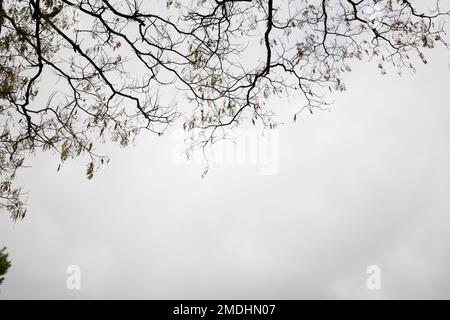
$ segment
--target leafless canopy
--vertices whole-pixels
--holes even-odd
[[[124,146],[144,129],[161,135],[177,116],[182,116],[184,129],[188,132],[199,130],[202,138],[195,142],[201,146],[212,142],[218,129],[231,129],[244,121],[270,128],[277,126],[273,116],[277,111],[264,102],[268,96],[298,90],[305,99],[297,112],[327,107],[326,92],[345,89],[343,74],[351,70],[350,60],[376,60],[382,73],[386,64],[394,65],[398,70],[413,69],[412,62],[418,59],[426,63],[424,51],[439,42],[443,43],[445,18],[449,13],[441,9],[438,1],[369,0],[167,0],[160,6],[157,1],[107,0],[0,0],[0,206],[6,207],[14,219],[22,219],[25,214],[20,188],[13,186],[15,174],[29,156],[40,150],[51,150],[60,155],[61,161],[82,155],[88,157],[87,177],[92,178],[95,168],[108,159],[95,153],[94,144],[108,137]],[[164,98],[175,93],[186,98],[178,105]]]

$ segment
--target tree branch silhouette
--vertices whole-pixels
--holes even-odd
[[[39,151],[51,151],[59,155],[62,163],[68,159],[83,156],[87,161],[86,177],[92,178],[96,169],[110,159],[96,152],[96,145],[108,138],[126,147],[139,133],[146,131],[161,135],[182,115],[185,119],[183,126],[188,135],[199,132],[200,139],[193,141],[192,148],[203,148],[214,141],[220,130],[231,130],[245,121],[271,129],[277,127],[275,116],[278,111],[264,102],[270,96],[299,91],[304,98],[293,119],[303,110],[324,109],[328,107],[327,92],[345,90],[344,73],[351,71],[351,60],[377,60],[381,72],[386,72],[385,65],[393,65],[399,70],[412,69],[417,55],[420,61],[427,63],[424,51],[444,42],[444,21],[449,12],[441,9],[438,1],[431,1],[435,8],[422,8],[417,1],[395,0],[286,0],[166,0],[167,8],[160,10],[153,3],[135,0],[0,0],[0,205],[8,210],[14,220],[22,219],[26,212],[21,188],[13,185],[18,169],[24,167],[28,158]],[[366,13],[376,7],[382,8],[373,15]],[[167,96],[177,96],[176,101],[168,101]]]

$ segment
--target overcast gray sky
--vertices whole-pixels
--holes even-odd
[[[111,158],[110,165],[100,170],[91,182],[85,178],[85,163],[77,160],[65,164],[62,172],[56,173],[57,161],[51,154],[39,154],[32,162],[32,168],[22,171],[19,180],[29,192],[28,199],[29,215],[22,221],[13,224],[6,212],[0,214],[0,245],[7,246],[13,264],[0,291],[0,299],[21,298],[72,298],[231,299],[370,298],[450,298],[450,107],[450,53],[442,48],[429,53],[428,66],[419,65],[416,75],[399,77],[392,71],[383,76],[374,64],[355,64],[353,71],[346,76],[348,91],[336,96],[331,112],[304,113],[295,124],[288,123],[280,128],[272,144],[279,167],[275,174],[263,175],[259,164],[213,164],[205,178],[201,178],[203,166],[176,163],[172,158],[177,147],[172,134],[162,137],[143,134],[134,146],[124,150],[110,143],[104,147]],[[69,290],[66,286],[68,265],[79,265],[82,273],[82,290]],[[370,264],[381,267],[381,290],[368,291],[366,269]],[[288,110],[300,102],[293,96],[286,100],[270,99],[281,110]]]

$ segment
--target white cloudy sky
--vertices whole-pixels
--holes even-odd
[[[175,163],[172,158],[176,145],[170,134],[164,137],[141,136],[134,147],[122,150],[112,145],[105,146],[113,161],[90,181],[85,178],[85,162],[68,162],[60,173],[56,173],[57,161],[51,154],[41,154],[32,160],[32,168],[21,172],[20,181],[28,191],[29,216],[21,222],[12,223],[7,213],[0,213],[0,244],[8,247],[12,266],[1,289],[0,298],[128,298],[177,299],[250,298],[254,299],[347,298],[450,298],[450,135],[450,53],[442,48],[429,53],[428,66],[419,66],[416,75],[399,77],[393,71],[383,77],[374,64],[357,64],[347,78],[348,91],[337,96],[331,112],[304,114],[297,123],[283,125],[279,130],[276,157],[280,165],[275,175],[263,175],[259,165],[213,165],[205,178],[201,178],[202,166]],[[82,288],[77,292],[66,288],[66,267],[77,264],[82,270]],[[378,264],[382,273],[382,290],[371,291],[366,288],[366,267]],[[294,96],[287,100],[271,100],[281,111],[299,103]]]

